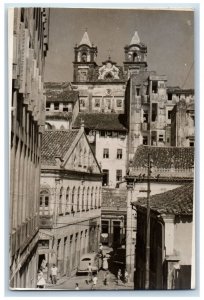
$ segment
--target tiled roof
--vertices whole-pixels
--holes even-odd
[[[81,125],[81,119],[82,121],[83,119],[85,128],[94,130],[112,130],[123,131],[127,131],[126,127],[125,126],[125,115],[123,114],[100,113],[79,113],[77,117],[73,126],[73,128],[79,128]]]
[[[48,130],[50,131],[45,131],[42,136],[41,160],[41,165],[50,165],[55,166],[57,165],[54,157],[58,157],[63,158],[69,149],[76,137],[78,133],[78,130],[63,131],[57,130],[58,131],[54,131]]]
[[[108,210],[106,209],[114,210],[118,210],[118,209],[122,210],[122,209],[126,210],[127,206],[127,190],[125,189],[106,188],[103,188],[102,191],[102,211],[103,209]]]
[[[161,214],[187,215],[192,215],[193,209],[193,183],[189,183],[191,184],[184,185],[175,189],[159,194],[154,195],[150,197],[150,209]],[[134,205],[140,207],[140,206],[146,208],[147,199],[145,198],[141,198],[136,202],[134,202]]]
[[[73,90],[72,89],[71,84],[68,82],[47,82],[45,84],[46,102],[76,102],[78,98],[78,92]]]
[[[132,167],[135,168],[142,168],[146,166],[148,161],[148,154],[149,152],[153,161],[153,167],[165,169],[170,169],[173,167],[176,169],[190,169],[193,167],[194,161],[194,148],[192,147],[166,147],[148,146],[140,145],[137,149],[133,159]]]

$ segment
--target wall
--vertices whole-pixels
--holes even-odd
[[[13,288],[35,288],[37,275],[37,254],[38,232],[39,226],[38,222],[39,200],[40,164],[41,134],[44,125],[45,99],[43,87],[44,75],[44,66],[46,53],[48,49],[49,27],[49,9],[39,8],[15,8],[9,15],[10,33],[13,38],[12,83],[11,115],[10,154],[10,247],[9,251],[10,257],[10,286]]]
[[[64,275],[70,276],[74,272],[75,272],[82,254],[89,252],[97,251],[100,237],[101,209],[101,180],[93,175],[88,175],[82,178],[80,173],[73,175],[73,178],[64,176],[60,178],[55,177],[51,172],[46,174],[42,172],[41,177],[41,190],[47,189],[50,193],[49,206],[49,211],[50,215],[53,215],[53,224],[48,229],[53,235],[53,251],[51,262],[57,264],[60,277]],[[41,219],[46,218],[41,214]]]
[[[124,103],[125,85],[120,83],[110,83],[100,84],[96,83],[96,84],[89,85],[91,84],[84,84],[72,85],[76,88],[75,89],[79,91],[80,107],[80,111],[95,112],[110,112],[123,113],[124,111]],[[117,99],[122,101],[121,102],[122,107],[117,107]],[[95,106],[95,99],[99,99],[99,106]],[[110,106],[108,106],[106,99],[110,99]]]

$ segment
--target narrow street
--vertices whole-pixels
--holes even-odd
[[[71,290],[75,290],[75,284],[78,283],[80,291],[81,290],[91,290],[92,288],[92,283],[88,284],[87,285],[87,281],[88,275],[83,275],[85,276],[76,276],[69,278],[63,278],[55,285],[48,284],[45,289],[57,289],[61,290],[62,289]],[[110,272],[109,281],[108,285],[104,285],[104,276],[105,272],[104,270],[100,270],[98,274],[98,281],[96,286],[96,290],[133,290],[133,283],[124,284],[121,280],[117,285],[116,276]]]
[[[104,254],[108,254],[110,255],[109,264],[109,276],[108,285],[104,285],[104,276],[106,271],[105,270],[101,270],[99,271],[97,276],[98,280],[96,286],[96,290],[133,290],[134,286],[133,282],[126,283],[126,284],[121,280],[118,285],[116,278],[117,279],[116,275],[119,268],[124,269],[119,265],[115,264],[112,260],[113,249],[106,246],[104,248]],[[72,278],[63,277],[59,279],[56,285],[48,284],[46,285],[46,289],[58,289],[75,290],[75,286],[77,282],[80,290],[91,290],[92,288],[92,282],[88,284],[87,282],[88,276],[88,274],[84,274],[82,275],[77,275],[70,277]]]

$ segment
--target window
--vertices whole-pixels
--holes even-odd
[[[64,112],[68,112],[68,105],[67,104],[63,104],[63,110]]]
[[[117,159],[122,159],[122,149],[117,149]]]
[[[157,81],[152,81],[152,91],[153,93],[157,93],[158,89],[158,86]]]
[[[46,111],[49,111],[50,109],[50,103],[46,102]]]
[[[85,195],[85,188],[84,186],[82,193],[82,211],[86,210],[85,209],[84,197]]]
[[[80,187],[78,188],[77,199],[77,212],[81,211],[80,210]]]
[[[189,144],[190,147],[194,147],[194,141],[190,141]]]
[[[54,103],[54,110],[59,110],[59,103]]]
[[[66,209],[65,213],[68,214],[69,212],[69,186],[66,191],[66,208],[65,211]]]
[[[122,170],[116,170],[116,181],[122,181]]]
[[[87,60],[87,55],[84,51],[84,53],[82,53],[82,57],[80,58],[82,58],[82,62],[86,62]]]
[[[148,111],[144,110],[143,117],[143,123],[148,123]]]
[[[122,107],[122,100],[121,99],[117,99],[116,104],[117,107],[120,108]]]
[[[107,131],[106,134],[108,137],[112,137],[112,131]]]
[[[152,106],[152,122],[155,122],[157,119],[157,103],[153,103]]]
[[[95,208],[97,208],[97,204],[99,203],[97,203],[98,195],[98,188],[96,186],[95,193]]]
[[[172,99],[172,93],[168,93],[168,100],[171,101]]]
[[[71,212],[74,212],[75,211],[74,207],[75,201],[75,187],[73,187],[72,194],[71,208]]]
[[[95,99],[95,107],[100,107],[100,99]]]
[[[109,170],[107,169],[103,169],[102,171],[103,175],[102,184],[104,186],[108,186],[109,182]]]
[[[108,109],[111,109],[111,100],[110,99],[106,99],[106,104]]]
[[[63,194],[63,188],[60,189],[59,202],[59,215],[62,215],[63,214],[62,207],[63,203],[62,205],[63,198],[62,200]]]
[[[39,209],[40,215],[45,215],[49,214],[49,191],[47,190],[42,190],[40,193],[40,205]]]
[[[93,209],[93,197],[94,191],[92,186],[91,193],[91,209]]]
[[[172,111],[169,110],[168,113],[168,118],[170,121],[171,117]]]
[[[86,209],[88,212],[89,208],[89,188],[88,186],[87,193],[87,197],[86,202],[87,200],[86,205]]]
[[[164,138],[163,134],[160,134],[159,137],[159,142],[164,142]]]
[[[103,158],[109,158],[109,149],[108,148],[104,148],[103,151]]]
[[[147,136],[143,136],[143,145],[148,145],[148,137]]]
[[[80,105],[81,107],[85,107],[85,99],[80,99]]]
[[[136,96],[139,96],[140,94],[140,88],[136,87]]]
[[[105,137],[106,136],[106,132],[104,131],[100,131],[100,135],[101,137]]]

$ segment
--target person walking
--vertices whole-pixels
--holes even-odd
[[[108,270],[108,259],[105,255],[103,258],[103,270]]]
[[[75,290],[79,290],[79,285],[80,284],[76,283],[75,288]]]
[[[121,269],[119,268],[117,275],[117,283],[119,286],[119,282],[121,281],[122,272],[121,274]]]
[[[91,263],[89,263],[88,268],[88,278],[87,283],[89,284],[92,280],[92,268]]]
[[[108,285],[109,283],[109,271],[107,270],[104,275],[104,285]]]
[[[42,269],[39,269],[37,277],[37,288],[41,289],[45,288],[45,287],[46,282],[43,275]]]
[[[127,269],[125,269],[124,278],[125,285],[127,283],[128,283],[129,278]]]
[[[92,280],[93,282],[92,286],[92,290],[96,290],[96,286],[98,279],[96,274],[95,274]]]
[[[51,278],[52,284],[56,284],[57,282],[57,273],[58,269],[54,263],[51,269]]]

